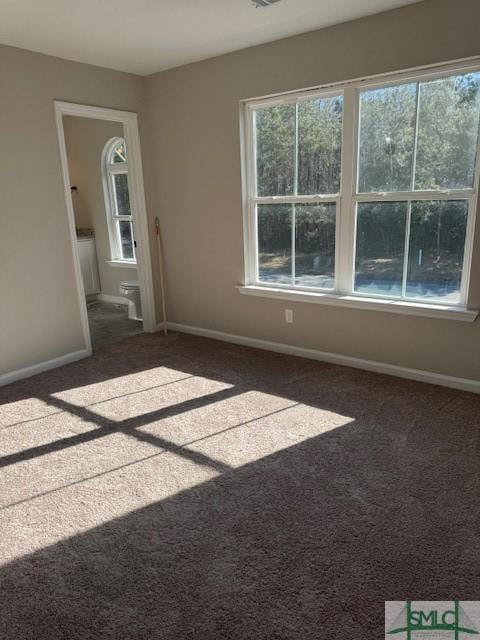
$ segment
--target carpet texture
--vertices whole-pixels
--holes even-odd
[[[477,600],[480,592],[479,450],[480,398],[452,390],[174,333],[167,337],[143,334],[99,349],[93,357],[0,389],[0,639],[5,640],[290,639],[367,640],[384,637],[384,600]]]

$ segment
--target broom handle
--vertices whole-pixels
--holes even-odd
[[[166,314],[165,291],[164,283],[163,262],[162,251],[161,247],[160,226],[158,215],[155,219],[155,232],[157,243],[158,256],[159,264],[160,282],[162,302],[162,309],[164,329],[164,335],[167,336],[167,319]]]

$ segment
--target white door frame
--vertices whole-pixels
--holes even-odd
[[[63,121],[63,116],[73,116],[118,122],[123,124],[125,141],[129,156],[129,182],[130,200],[133,216],[134,233],[137,240],[136,256],[143,317],[143,327],[145,332],[153,332],[157,330],[148,224],[144,187],[137,113],[106,108],[59,101],[54,101],[55,115],[59,145],[67,213],[74,265],[76,283],[80,309],[82,327],[87,350],[91,355],[92,349],[88,320],[87,306],[76,243],[77,241],[73,203],[71,194],[67,154]]]

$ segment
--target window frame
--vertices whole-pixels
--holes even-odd
[[[298,293],[298,299],[306,298],[300,294],[307,294],[309,301],[335,303],[338,299],[363,302],[368,308],[368,301],[372,302],[372,309],[380,303],[396,303],[396,310],[422,307],[443,310],[466,310],[468,306],[474,234],[478,201],[480,170],[480,135],[477,142],[473,187],[466,189],[406,191],[402,192],[357,192],[359,161],[360,91],[394,86],[411,82],[429,81],[451,76],[480,71],[480,59],[476,58],[466,61],[418,68],[413,70],[386,74],[277,95],[241,101],[242,192],[243,196],[245,273],[243,287],[248,294],[248,289],[255,289],[254,295],[261,295],[262,289],[272,298],[272,292],[285,292],[285,297],[292,299]],[[459,302],[451,303],[438,298],[419,298],[378,295],[354,290],[356,241],[357,206],[360,202],[404,201],[409,203],[424,200],[432,201],[467,200],[468,209]],[[254,114],[260,108],[290,104],[343,94],[341,168],[339,193],[313,196],[278,196],[264,197],[256,195],[256,148]],[[293,272],[292,284],[272,283],[258,280],[258,246],[256,206],[263,203],[310,203],[314,202],[336,202],[335,278],[333,290],[295,285]],[[406,228],[406,245],[409,240]]]
[[[137,263],[133,221],[132,215],[119,215],[118,212],[114,181],[116,175],[123,174],[127,176],[127,183],[130,191],[129,183],[128,156],[126,161],[115,163],[111,161],[112,154],[117,146],[122,143],[125,147],[125,139],[121,137],[116,137],[109,139],[103,150],[101,164],[102,175],[110,250],[110,264],[130,266],[135,266]],[[132,239],[133,259],[123,258],[120,228],[120,221],[129,221],[132,235]]]

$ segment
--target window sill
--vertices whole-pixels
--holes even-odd
[[[278,288],[256,285],[239,285],[238,289],[241,294],[246,295],[293,301],[298,302],[303,302],[361,309],[372,311],[378,311],[389,312],[406,315],[413,315],[433,318],[437,318],[467,322],[474,322],[480,312],[462,307],[455,307],[437,304],[419,303],[359,297],[348,295],[341,295],[330,293],[295,291]]]
[[[120,260],[108,260],[107,262],[110,266],[114,267],[127,268],[131,268],[136,269],[137,267],[137,263],[135,262]]]

